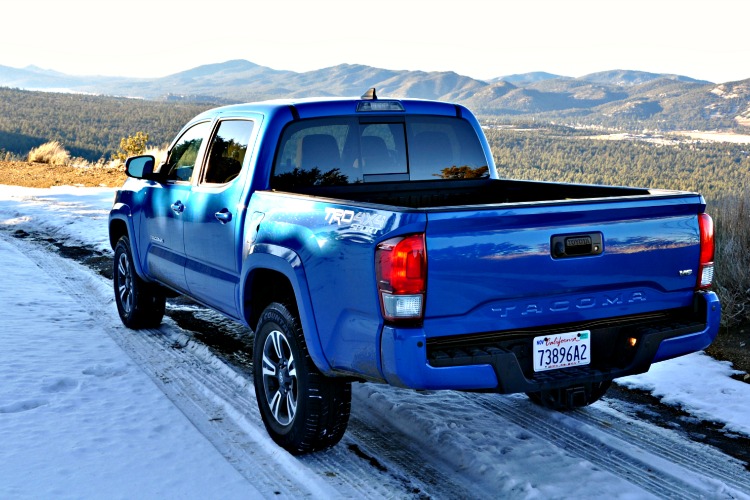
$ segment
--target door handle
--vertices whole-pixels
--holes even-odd
[[[171,208],[174,213],[179,215],[180,214],[184,211],[185,207],[183,203],[179,200],[177,201],[171,205]]]
[[[215,213],[215,217],[220,223],[225,224],[231,221],[232,219],[232,213],[228,211],[229,210],[225,208],[220,211]]]

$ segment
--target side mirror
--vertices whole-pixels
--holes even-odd
[[[155,160],[154,156],[148,155],[141,155],[141,156],[128,157],[125,163],[126,174],[130,177],[141,179],[146,179],[153,180],[155,177],[154,172]]]

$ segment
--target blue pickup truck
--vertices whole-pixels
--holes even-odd
[[[109,220],[109,235],[114,254],[114,291],[120,318],[130,328],[156,328],[162,322],[167,296],[181,293],[246,325],[254,330],[253,374],[259,410],[271,438],[294,454],[333,447],[343,436],[349,419],[352,382],[370,381],[419,390],[444,389],[528,394],[534,402],[557,410],[585,406],[601,398],[614,378],[647,371],[652,363],[707,348],[718,332],[721,304],[710,288],[713,276],[713,225],[701,196],[691,192],[502,179],[477,118],[461,105],[423,100],[379,99],[373,88],[360,98],[271,101],[222,107],[199,114],[180,131],[160,166],[151,155],[128,158],[128,179],[116,196]]]

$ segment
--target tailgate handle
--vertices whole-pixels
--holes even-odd
[[[602,233],[597,232],[595,233],[559,235],[551,237],[551,253],[552,257],[558,259],[597,255],[601,254],[603,250],[603,237]]]

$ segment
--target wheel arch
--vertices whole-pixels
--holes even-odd
[[[244,314],[249,325],[256,325],[264,309],[272,302],[278,302],[284,304],[293,309],[292,313],[299,314],[299,309],[293,286],[286,275],[276,270],[260,268],[254,270],[248,277],[245,287]]]
[[[128,236],[129,238],[129,233],[127,225],[123,220],[119,219],[111,219],[109,225],[109,237],[110,247],[114,250],[118,242],[122,236]]]
[[[317,368],[324,374],[330,374],[332,369],[322,349],[313,310],[307,282],[301,261],[295,253],[285,249],[273,248],[258,249],[257,246],[245,262],[252,261],[252,266],[246,266],[241,293],[240,302],[244,319],[251,328],[255,330],[259,318],[264,309],[272,302],[279,302],[291,307],[299,319],[302,327],[308,351]]]
[[[129,243],[134,266],[138,276],[147,281],[151,281],[145,274],[140,261],[140,253],[138,250],[138,243],[135,231],[133,225],[130,208],[126,205],[122,204],[116,204],[112,209],[110,213],[109,220],[108,233],[110,246],[114,250],[118,242],[123,236],[127,236]]]

